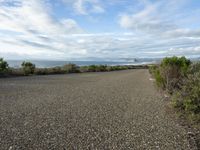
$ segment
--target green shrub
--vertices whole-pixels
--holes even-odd
[[[107,69],[109,71],[113,71],[122,70],[133,69],[133,67],[131,66],[108,66]]]
[[[163,59],[159,67],[158,68],[154,67],[150,69],[153,69],[150,71],[154,72],[154,74],[157,84],[158,85],[172,94],[175,89],[179,89],[182,84],[182,79],[186,76],[189,69],[190,64],[191,64],[190,60],[189,60],[184,57],[178,57],[174,56],[169,58],[167,57]]]
[[[158,65],[151,65],[147,68],[149,68],[149,73],[153,75],[158,68]]]
[[[88,72],[96,72],[97,68],[97,66],[95,65],[91,65],[89,66],[88,67]]]
[[[81,73],[88,72],[88,66],[83,66],[79,67],[79,70]]]
[[[5,74],[8,70],[9,67],[7,62],[2,59],[4,58],[0,58],[0,75],[1,75]]]
[[[100,65],[97,67],[97,71],[100,72],[104,72],[109,71],[107,69],[107,65]]]
[[[24,75],[29,75],[34,73],[35,69],[35,65],[30,62],[26,62],[24,61],[21,65],[24,72]]]
[[[76,73],[80,72],[79,67],[74,64],[67,64],[63,66],[62,69],[67,73]]]
[[[156,71],[155,69],[153,73],[156,81],[156,84],[159,88],[166,89],[166,87],[165,80],[161,74],[159,69],[156,69]]]
[[[193,116],[198,115],[199,117],[200,113],[200,71],[196,73],[188,75],[188,76],[189,77],[184,79],[184,83],[181,88],[181,89],[174,93],[173,96],[172,102],[173,102],[174,107],[178,108],[182,110],[183,110],[189,114]]]

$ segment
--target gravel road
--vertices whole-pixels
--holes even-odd
[[[139,70],[135,70],[101,73],[88,73],[80,74],[60,75],[42,76],[24,77],[0,79],[0,150],[13,150],[34,149],[43,150],[47,149],[64,150],[79,150],[90,149],[105,150],[109,149],[124,150],[132,149],[173,150],[185,150],[190,149],[187,133],[178,123],[173,117],[166,112],[166,102],[156,90],[152,81],[149,80],[150,76],[147,70],[143,69]]]

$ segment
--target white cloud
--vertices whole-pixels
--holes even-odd
[[[19,6],[8,6],[6,5],[0,6],[0,18],[1,22],[0,27],[1,29],[10,30],[17,32],[21,32],[25,33],[30,32],[50,34],[56,34],[63,33],[67,34],[72,31],[70,30],[73,28],[75,32],[73,33],[77,33],[76,31],[80,32],[80,29],[74,20],[70,19],[63,20],[59,21],[60,20],[55,20],[48,14],[52,13],[48,11],[47,5],[45,5],[44,1],[36,0],[31,0],[27,1],[23,0],[15,0],[15,2],[18,2]],[[3,0],[4,4],[5,4],[6,0]]]
[[[199,37],[200,35],[200,29],[191,29],[187,27],[183,26],[188,22],[187,26],[197,23],[194,21],[199,19],[198,18],[199,11],[193,10],[183,12],[183,10],[189,9],[187,7],[189,1],[183,0],[175,0],[177,1],[172,0],[164,1],[165,0],[157,1],[153,3],[147,0],[143,1],[143,2],[143,9],[140,9],[134,13],[128,12],[121,14],[119,18],[119,25],[124,28],[127,29],[134,31],[132,32],[138,31],[147,34],[158,36],[171,38],[184,37],[194,37],[192,36]]]
[[[137,31],[140,31],[149,33],[153,33],[162,32],[168,30],[170,30],[176,28],[176,25],[165,18],[163,16],[165,15],[161,12],[163,8],[159,5],[161,5],[160,2],[157,3],[145,5],[147,4],[145,3],[144,9],[132,14],[128,14],[126,13],[121,15],[119,21],[119,23],[121,27]]]
[[[198,20],[199,11],[195,10],[191,10],[183,12],[183,10],[189,9],[187,7],[189,1],[182,0],[184,1],[178,0],[177,1],[171,0],[167,1],[161,0],[162,1],[151,2],[146,0],[141,3],[143,5],[143,9],[139,9],[134,12],[125,12],[120,14],[119,19],[119,24],[121,27],[129,30],[136,34],[143,42],[148,41],[151,43],[143,43],[144,45],[140,45],[133,48],[140,49],[142,56],[146,55],[154,57],[156,56],[187,55],[199,55],[200,53],[199,49],[200,43],[199,44],[200,38],[200,28],[194,29],[196,28],[190,28],[190,26],[196,24],[195,20]],[[144,37],[148,37],[145,41]]]
[[[67,56],[67,54],[63,52],[69,47],[64,43],[65,39],[64,36],[71,34],[83,33],[83,31],[75,21],[75,20],[69,18],[61,20],[57,20],[53,19],[50,15],[51,13],[49,9],[47,4],[43,1],[37,0],[28,0],[30,1],[22,0],[0,0],[0,21],[1,19],[0,28],[0,39],[1,45],[0,50],[0,54],[7,54],[7,56],[12,52],[18,55],[24,54],[25,57],[30,57],[32,54],[35,57],[42,56],[41,54],[48,57],[51,56],[57,56],[59,53],[59,58],[63,58],[60,54]]]
[[[174,30],[173,30],[165,32],[165,35],[163,36],[170,37],[174,37],[172,38],[181,37],[187,37],[196,38],[200,38],[200,29],[176,29]]]
[[[67,5],[68,7],[71,3],[72,4],[74,9],[77,14],[86,15],[88,15],[92,13],[104,13],[105,11],[105,10],[99,0],[63,0],[63,3],[64,1]]]

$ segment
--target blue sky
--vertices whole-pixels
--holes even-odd
[[[98,58],[111,59],[141,57],[161,57],[177,55],[177,56],[200,57],[200,2],[196,0],[0,0],[0,57],[7,59],[36,59],[59,60],[85,60]]]

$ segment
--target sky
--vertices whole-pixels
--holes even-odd
[[[55,60],[87,60],[129,58],[150,58],[170,56],[180,56],[184,55],[188,57],[200,57],[200,0],[0,0],[0,57],[7,59],[32,59]]]

